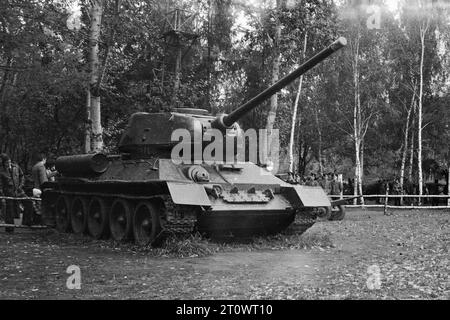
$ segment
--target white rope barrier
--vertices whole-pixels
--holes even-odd
[[[385,197],[392,198],[439,198],[450,198],[450,195],[389,195],[383,194],[385,195],[364,195],[361,197],[366,198],[387,198]],[[343,198],[350,198],[354,197],[354,195],[343,195]],[[336,196],[331,196],[334,197],[339,197],[339,195],[334,195]]]
[[[27,200],[38,201],[42,201],[42,199],[41,198],[29,197],[14,197],[0,196],[0,199],[11,200],[21,200],[19,201]]]
[[[352,208],[379,208],[398,209],[450,209],[450,206],[402,206],[388,205],[386,206],[381,204],[377,205],[364,205],[358,204],[360,205],[355,205],[351,204],[353,205],[345,205],[345,207]]]
[[[389,198],[422,198],[431,199],[429,198],[438,199],[450,199],[450,195],[393,195],[386,194],[382,195],[364,195],[360,197],[364,199],[376,198],[385,200],[385,204],[349,204],[345,207],[354,208],[374,208],[397,209],[450,209],[450,205],[445,206],[439,205],[434,206],[424,205],[419,206],[417,205],[390,205],[386,203]],[[341,199],[351,198],[355,197],[352,195],[343,195]],[[340,196],[332,196],[334,199]]]
[[[11,227],[15,228],[32,229],[47,229],[48,227],[44,225],[32,225],[28,226],[26,225],[8,224],[4,223],[0,223],[0,227]]]

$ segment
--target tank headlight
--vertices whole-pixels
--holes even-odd
[[[207,170],[200,166],[191,166],[188,171],[188,178],[196,182],[208,182],[210,179],[209,174]]]

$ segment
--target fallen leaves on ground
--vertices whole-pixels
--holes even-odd
[[[450,299],[449,262],[450,216],[444,211],[417,211],[395,212],[390,217],[378,212],[360,210],[348,213],[344,221],[336,222],[318,222],[302,236],[286,233],[270,237],[257,238],[245,243],[222,243],[201,238],[195,235],[179,238],[168,238],[161,248],[137,248],[130,244],[118,244],[111,241],[100,241],[70,234],[60,234],[51,230],[28,231],[22,229],[11,236],[0,230],[0,298],[109,298],[168,299]],[[67,290],[66,285],[67,275],[66,270],[69,265],[78,265],[82,270],[82,290]],[[369,288],[368,283],[371,268],[380,272],[379,288]]]

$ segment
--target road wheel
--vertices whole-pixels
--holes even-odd
[[[88,207],[88,203],[86,199],[85,198],[77,197],[79,198],[75,198],[73,202],[72,202],[70,218],[71,218],[71,223],[72,229],[75,234],[81,234],[85,232],[86,230],[87,219]]]
[[[145,245],[152,244],[157,238],[161,231],[161,224],[160,220],[159,211],[155,205],[151,203],[146,201],[147,202],[140,202],[136,207],[134,211],[133,220],[133,231],[135,242],[140,245]]]
[[[345,207],[344,205],[341,205],[337,206],[337,209],[333,209],[331,215],[329,219],[331,221],[340,221],[344,219],[345,215]]]
[[[329,220],[331,216],[332,212],[332,211],[331,207],[321,207],[316,211],[318,212],[317,217],[322,219]]]
[[[96,239],[105,238],[107,237],[109,229],[108,216],[108,212],[106,202],[102,199],[98,197],[93,197],[90,202],[89,205],[87,221],[87,225],[90,235]]]
[[[116,199],[113,203],[110,210],[109,219],[109,224],[111,235],[114,240],[120,241],[129,240],[132,236],[132,207],[129,201],[121,199]]]
[[[55,208],[55,213],[56,227],[58,231],[63,232],[69,232],[70,230],[70,214],[69,210],[70,206],[70,198],[67,196],[62,196],[62,195],[57,198],[57,200]]]

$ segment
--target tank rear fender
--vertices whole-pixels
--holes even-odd
[[[291,203],[295,208],[304,207],[330,207],[331,205],[330,201],[324,190],[320,187],[305,186],[299,185],[294,185],[287,187],[282,187],[281,190],[283,194],[285,194]]]
[[[210,206],[211,206],[211,203],[206,192],[204,186],[192,183],[167,182],[167,184],[172,200],[175,204],[182,205]]]

